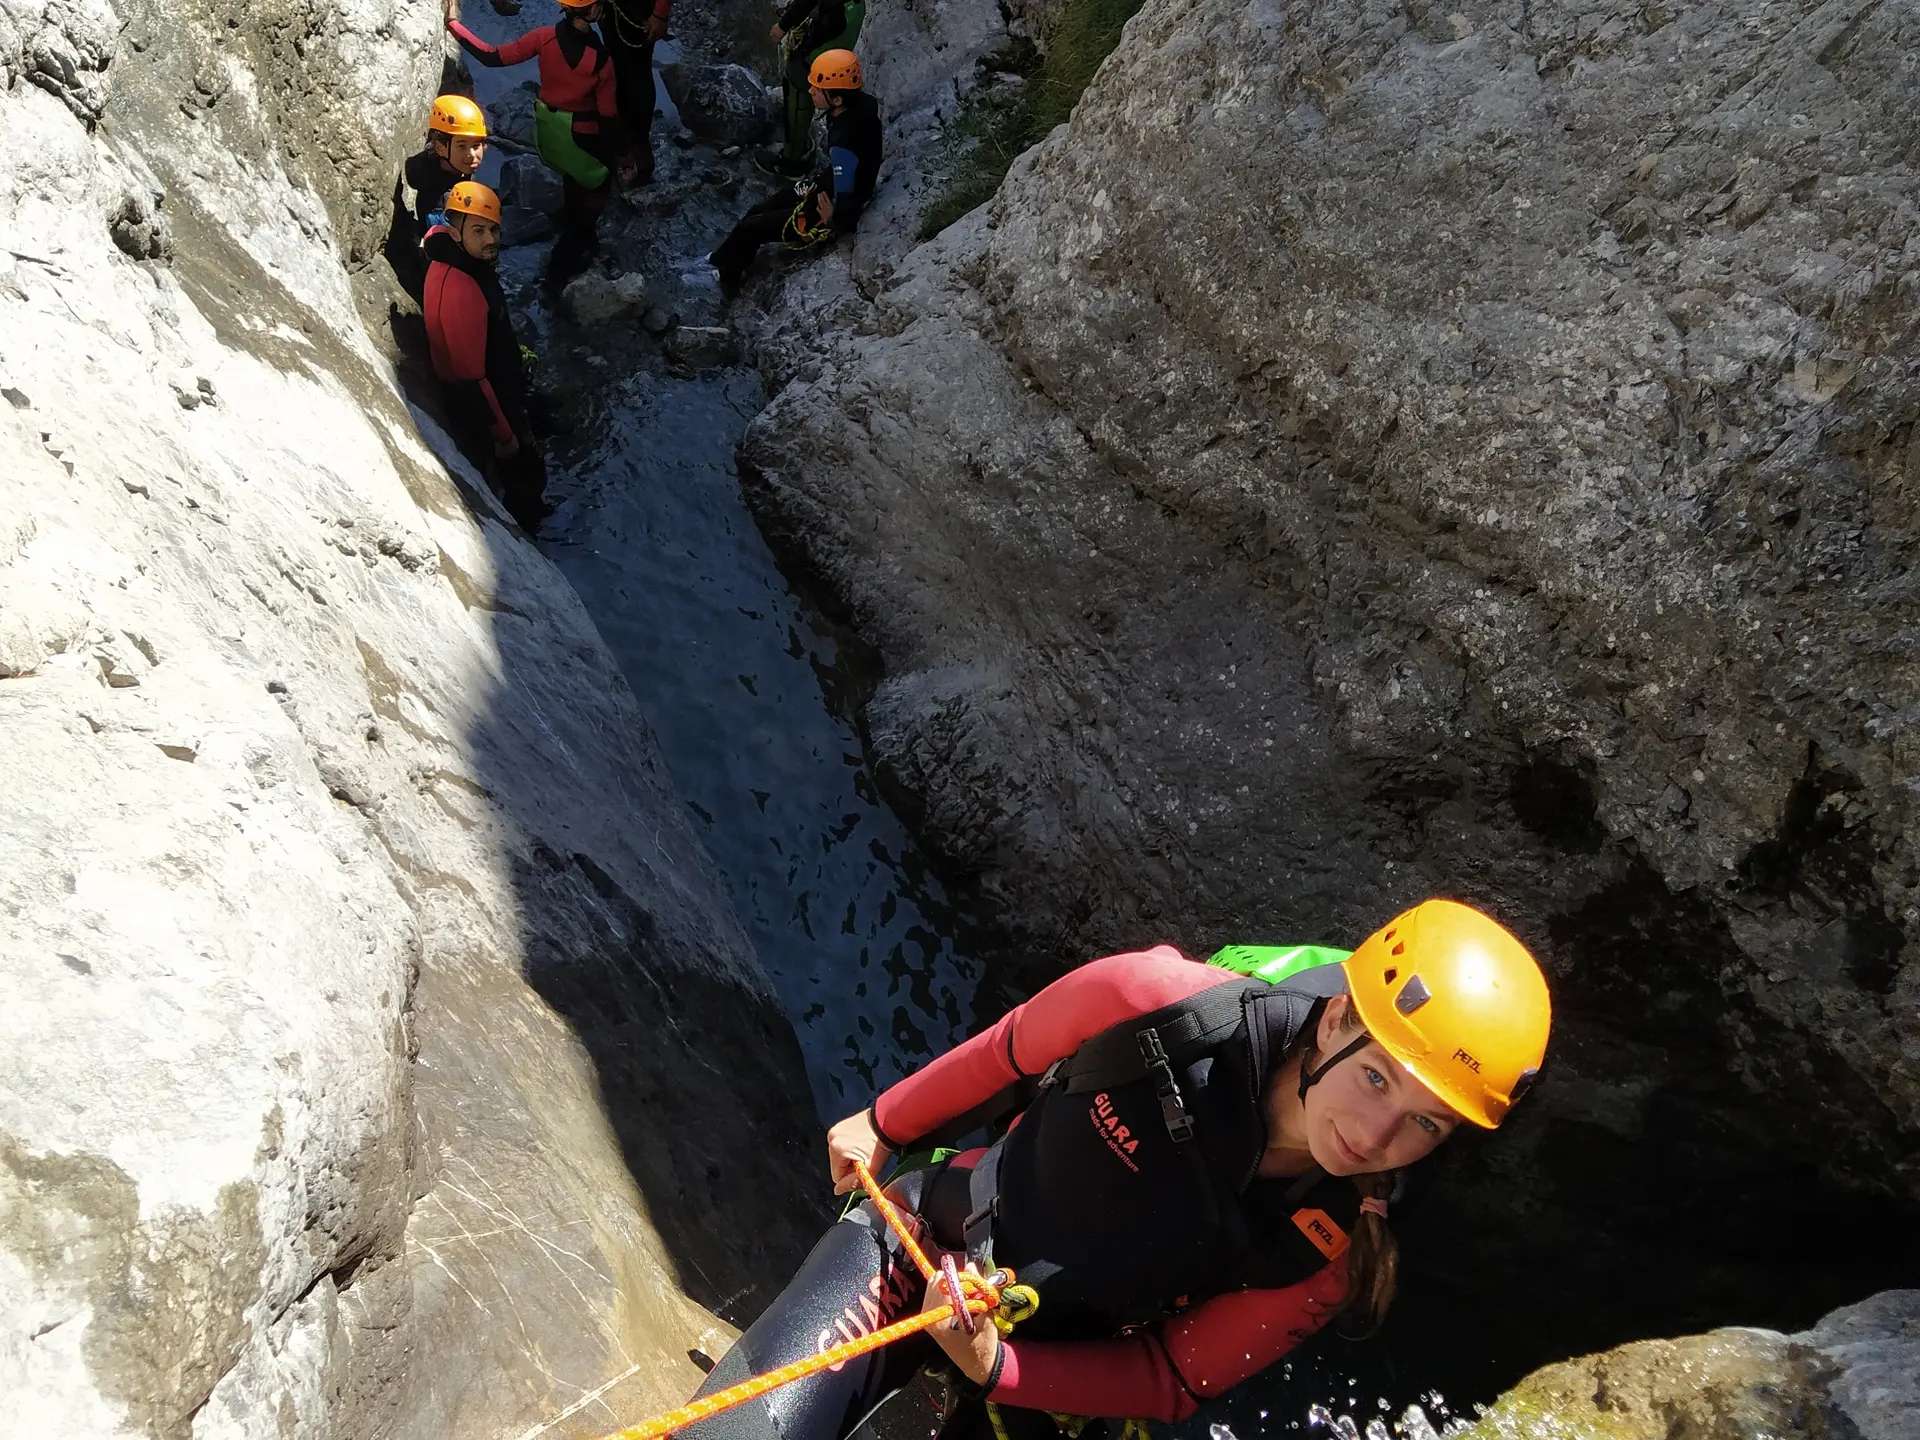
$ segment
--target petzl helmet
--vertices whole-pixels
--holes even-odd
[[[471,181],[463,181],[454,185],[449,192],[444,207],[446,213],[471,215],[498,223],[501,219],[501,205],[497,195],[489,186]]]
[[[1485,1128],[1496,1128],[1540,1071],[1550,1030],[1551,1004],[1544,976],[1528,950],[1497,922],[1471,907],[1445,900],[1429,900],[1404,913],[1370,937],[1344,962],[1351,999],[1368,1032],[1419,1081],[1467,1119]]]
[[[571,10],[583,10],[592,8],[600,0],[558,0],[563,9]]]
[[[808,75],[808,83],[824,90],[860,90],[864,81],[859,59],[853,51],[845,49],[832,49],[823,52],[816,58]]]
[[[431,111],[428,130],[454,136],[486,138],[488,133],[484,115],[480,107],[470,98],[457,94],[447,94],[436,97]]]

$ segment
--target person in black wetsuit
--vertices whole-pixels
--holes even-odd
[[[821,245],[852,231],[873,195],[882,158],[883,128],[877,100],[863,90],[860,62],[850,50],[830,50],[819,56],[808,76],[812,104],[827,114],[828,164],[812,177],[766,199],[749,210],[709,258],[724,286],[735,286],[761,246],[783,240],[796,250]]]
[[[427,266],[419,246],[436,221],[450,187],[473,176],[484,159],[488,132],[483,111],[470,97],[454,93],[436,97],[430,114],[426,147],[406,160],[394,196],[394,214],[386,247],[387,258],[403,288],[416,302],[420,300]]]
[[[544,502],[544,464],[533,432],[524,359],[497,273],[501,208],[496,192],[476,182],[461,182],[448,194],[441,222],[428,231],[423,247],[428,263],[422,303],[434,369],[441,382],[454,437],[467,454],[496,476],[509,512],[530,532],[549,511]]]
[[[619,112],[623,120],[637,184],[650,180],[655,170],[651,147],[651,126],[656,104],[653,52],[656,43],[667,36],[672,0],[608,0],[599,27],[615,68]]]

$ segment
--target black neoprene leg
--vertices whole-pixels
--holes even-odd
[[[919,1310],[924,1283],[910,1262],[896,1262],[867,1224],[843,1219],[823,1236],[784,1291],[721,1359],[698,1392],[702,1396],[867,1333]],[[937,1353],[931,1342],[916,1336],[793,1384],[679,1432],[692,1440],[844,1440],[867,1414]]]
[[[780,241],[785,223],[798,199],[788,190],[782,190],[757,204],[744,215],[727,237],[712,253],[710,260],[725,281],[734,282],[745,271],[760,247]]]

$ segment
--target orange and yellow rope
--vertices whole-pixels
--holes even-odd
[[[955,1314],[955,1306],[948,1304],[923,1312],[740,1383],[604,1437],[604,1440],[655,1440],[717,1414],[948,1320]],[[863,1188],[928,1283],[936,1283],[940,1273],[921,1248],[893,1204],[883,1194],[867,1167],[856,1159],[855,1171]],[[1011,1272],[1000,1272],[1001,1286],[967,1273],[959,1278],[968,1292],[964,1309],[975,1314],[991,1313],[1000,1307],[1002,1287],[1012,1279]]]

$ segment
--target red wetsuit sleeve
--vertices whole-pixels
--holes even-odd
[[[514,430],[490,381],[483,378],[479,383],[481,393],[490,409],[493,418],[490,430],[491,437],[495,440],[504,443],[514,438]]]
[[[541,27],[507,44],[496,47],[482,40],[457,19],[448,18],[447,27],[461,47],[486,67],[495,68],[520,64],[534,57],[553,34],[553,26]]]
[[[1237,976],[1187,958],[1169,945],[1095,960],[1068,973],[1007,1014],[993,1026],[890,1087],[874,1104],[875,1124],[890,1141],[903,1144],[922,1137],[988,1099],[1023,1075],[1035,1075],[1077,1050],[1084,1041],[1125,1020],[1145,1014]]]
[[[1346,1294],[1345,1265],[1331,1264],[1299,1284],[1283,1289],[1239,1290],[1215,1297],[1155,1327],[1107,1340],[1080,1342],[1007,1341],[999,1381],[989,1398],[998,1403],[1079,1415],[1176,1421],[1191,1416],[1200,1400],[1219,1395],[1282,1357],[1321,1328]]]

